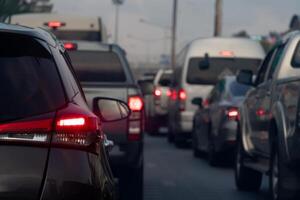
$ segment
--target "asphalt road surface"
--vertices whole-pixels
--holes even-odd
[[[193,157],[192,150],[188,148],[184,149],[178,149],[173,145],[168,143],[165,137],[159,137],[145,136],[145,155],[144,196],[144,200],[263,200],[268,199],[268,185],[265,177],[262,189],[256,193],[237,191],[234,184],[233,167],[210,167],[205,159],[197,159]]]

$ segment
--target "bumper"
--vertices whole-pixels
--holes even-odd
[[[224,124],[223,125],[219,130],[217,135],[214,136],[214,139],[215,149],[218,153],[219,152],[233,151],[235,147],[236,143],[237,124],[238,123],[231,121],[233,122],[228,122]]]
[[[193,130],[193,120],[194,112],[184,111],[185,112],[180,112],[179,117],[179,118],[178,122],[172,122],[175,123],[176,129],[177,130],[176,132],[180,134],[180,133],[184,134],[185,133],[191,133]]]
[[[103,191],[102,189],[104,185],[109,183],[104,183],[105,177],[106,176],[98,156],[93,154],[81,151],[74,150],[58,149],[51,149],[50,154],[47,174],[46,177],[41,199],[43,200],[68,199],[86,199],[99,200],[103,195]]]

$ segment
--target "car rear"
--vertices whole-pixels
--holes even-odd
[[[129,119],[125,119],[117,122],[103,123],[103,130],[107,135],[108,139],[113,140],[116,146],[110,153],[110,157],[111,165],[116,175],[118,175],[119,171],[125,169],[132,170],[136,173],[140,173],[136,176],[132,175],[131,179],[133,180],[142,178],[143,162],[143,141],[144,119],[144,106],[142,96],[139,88],[131,73],[124,51],[119,47],[115,45],[108,45],[95,42],[73,41],[64,41],[65,47],[71,47],[68,52],[77,75],[81,83],[90,108],[94,110],[93,105],[94,98],[98,96],[114,98],[122,100],[127,103],[132,112],[132,113]],[[135,188],[137,195],[140,191],[143,183],[139,183],[139,186]],[[135,181],[133,184],[137,184]],[[126,195],[132,195],[131,193]]]
[[[217,128],[217,134],[212,134],[216,137],[214,138],[215,144],[216,152],[224,152],[233,150],[236,144],[237,122],[239,115],[239,108],[242,104],[245,98],[246,94],[251,87],[239,83],[235,80],[235,76],[227,76],[220,82],[224,82],[225,91],[222,96],[220,101],[219,101],[216,109],[214,114],[219,116],[220,121]]]
[[[227,38],[211,38],[207,39],[202,39],[196,40],[190,44],[189,48],[186,54],[185,63],[180,73],[180,83],[177,89],[177,113],[179,121],[177,128],[181,133],[187,133],[185,137],[189,137],[193,126],[193,117],[197,106],[192,104],[192,100],[196,97],[201,97],[205,100],[213,87],[220,78],[226,75],[234,75],[239,69],[250,69],[255,73],[265,55],[264,51],[260,44],[255,41],[249,39]],[[207,64],[207,66],[201,67],[202,64]]]
[[[172,70],[170,70],[162,69],[158,71],[154,80],[154,87],[152,93],[151,104],[151,108],[150,115],[152,117],[148,120],[151,120],[151,133],[156,134],[160,132],[164,132],[164,133],[168,131],[167,125],[168,117],[169,99],[171,95],[171,91],[170,87],[172,80],[173,73]]]

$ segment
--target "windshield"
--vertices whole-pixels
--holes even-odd
[[[69,51],[69,54],[78,77],[81,82],[126,82],[126,76],[120,59],[117,54],[109,52],[91,51]]]
[[[259,66],[261,62],[261,59],[257,59],[235,58],[209,58],[209,67],[206,69],[200,69],[199,64],[200,63],[205,59],[203,58],[192,58],[189,60],[189,64],[187,74],[187,83],[192,84],[206,84],[211,85],[216,84],[219,79],[226,75],[235,75],[239,69],[248,69],[254,72],[254,74],[256,73]]]

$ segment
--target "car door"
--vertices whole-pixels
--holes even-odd
[[[254,84],[256,88],[250,91],[248,96],[245,102],[246,107],[245,107],[247,115],[246,122],[248,124],[247,129],[247,134],[248,134],[254,149],[254,151],[261,151],[260,146],[261,148],[260,141],[261,141],[260,137],[267,137],[261,133],[262,129],[261,125],[258,123],[261,122],[266,117],[266,113],[265,112],[261,106],[261,98],[266,92],[266,84],[265,79],[268,67],[273,56],[274,50],[272,50],[266,57],[260,68],[256,79]]]
[[[223,84],[223,80],[221,81],[219,81],[216,85],[214,95],[212,96],[209,112],[210,117],[211,121],[211,136],[216,136],[218,133],[218,109],[220,97],[222,93]]]
[[[258,117],[258,122],[260,129],[259,145],[259,149],[264,155],[268,156],[270,152],[269,135],[269,125],[271,113],[272,101],[272,87],[273,77],[283,53],[283,52],[285,45],[283,44],[281,45],[280,45],[274,49],[273,57],[271,63],[268,68],[268,70],[266,74],[266,80],[262,86],[261,87],[261,91],[262,95],[260,97],[258,101],[259,103],[259,110],[260,108],[263,112],[264,110],[264,115]]]

